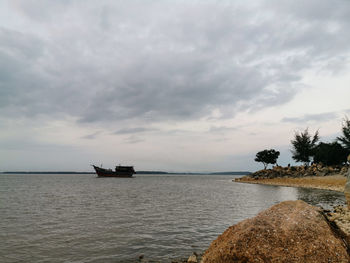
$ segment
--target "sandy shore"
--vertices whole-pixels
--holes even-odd
[[[316,176],[304,177],[296,178],[286,177],[267,179],[254,179],[248,176],[245,176],[241,178],[235,178],[235,182],[247,183],[260,184],[272,185],[283,186],[304,187],[309,188],[313,188],[331,190],[342,192],[344,191],[344,187],[346,182],[346,177],[342,175],[338,175],[322,176]]]

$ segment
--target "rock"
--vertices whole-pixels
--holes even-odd
[[[194,253],[188,258],[187,263],[197,263],[198,262],[197,257],[198,256]]]
[[[147,263],[149,261],[145,259],[144,254],[140,254],[138,258],[139,259],[138,262],[145,263]]]
[[[350,243],[350,211],[347,207],[343,206],[338,206],[334,208],[334,211],[326,214],[329,221],[335,224],[338,230],[342,237],[346,240],[349,245]]]
[[[279,166],[274,166],[273,169],[274,170],[278,172],[282,172],[283,171],[283,167]]]
[[[328,175],[329,173],[329,169],[327,167],[323,167],[321,170],[321,172],[325,173],[325,175]]]
[[[256,180],[261,179],[269,179],[287,177],[299,178],[303,177],[312,176],[325,176],[335,174],[343,174],[349,168],[345,166],[343,167],[339,167],[323,166],[320,164],[314,164],[310,166],[296,166],[286,167],[276,166],[271,169],[267,169],[256,171],[248,176]]]
[[[345,166],[341,168],[340,173],[342,175],[347,175],[348,169],[349,168]]]
[[[317,173],[316,171],[316,176],[324,176],[327,174],[325,172],[319,171]]]
[[[345,242],[336,234],[332,230],[328,222],[320,209],[307,204],[302,201],[287,201],[276,205],[260,213],[254,218],[245,220],[229,228],[213,242],[204,254],[201,263],[258,262],[316,262],[320,263],[327,262],[349,262],[349,258]]]

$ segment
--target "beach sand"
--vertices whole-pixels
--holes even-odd
[[[337,175],[323,176],[314,176],[295,178],[289,177],[285,177],[266,179],[254,179],[248,176],[245,176],[241,178],[237,178],[233,181],[243,183],[263,184],[270,185],[285,186],[300,187],[313,188],[331,190],[342,192],[344,191],[344,187],[346,182],[346,177],[342,175],[336,174]]]

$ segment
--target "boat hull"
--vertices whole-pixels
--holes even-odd
[[[134,167],[116,167],[116,170],[114,171],[110,169],[106,169],[98,167],[94,165],[91,166],[93,166],[98,177],[118,177],[125,178],[132,177],[135,172],[133,168]]]

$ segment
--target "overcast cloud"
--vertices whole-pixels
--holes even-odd
[[[122,138],[117,144],[124,142],[136,144],[153,140],[151,131],[162,132],[164,147],[168,147],[167,140],[173,140],[173,130],[208,131],[217,134],[219,127],[225,127],[224,132],[237,132],[239,114],[252,118],[264,110],[275,109],[280,115],[275,115],[274,123],[301,123],[311,120],[322,122],[340,118],[342,114],[336,104],[327,106],[320,112],[315,108],[314,112],[300,112],[296,101],[300,95],[315,88],[318,84],[308,80],[309,74],[321,74],[340,80],[348,72],[350,44],[350,4],[348,0],[328,1],[312,0],[304,1],[187,1],[58,1],[11,0],[0,3],[0,119],[22,121],[10,127],[17,130],[28,120],[43,120],[42,125],[59,120],[74,128],[77,138],[102,141],[104,129],[115,136],[134,135]],[[9,129],[4,130],[2,140],[8,140]],[[140,147],[140,151],[150,151],[151,144]],[[239,156],[248,154],[256,149],[248,148]],[[141,165],[147,163],[147,157],[134,157],[142,159]],[[201,169],[200,164],[194,164],[192,169]],[[176,169],[170,163],[163,167]],[[150,165],[155,164],[156,160],[149,160]],[[348,97],[350,92],[341,88]],[[313,97],[311,103],[317,103]],[[190,122],[197,124],[186,126]]]
[[[334,112],[328,112],[330,113],[311,114],[305,114],[304,116],[296,117],[287,117],[282,119],[282,121],[287,122],[291,122],[302,123],[306,124],[310,122],[317,122],[330,120],[335,119],[337,118],[337,114]]]

